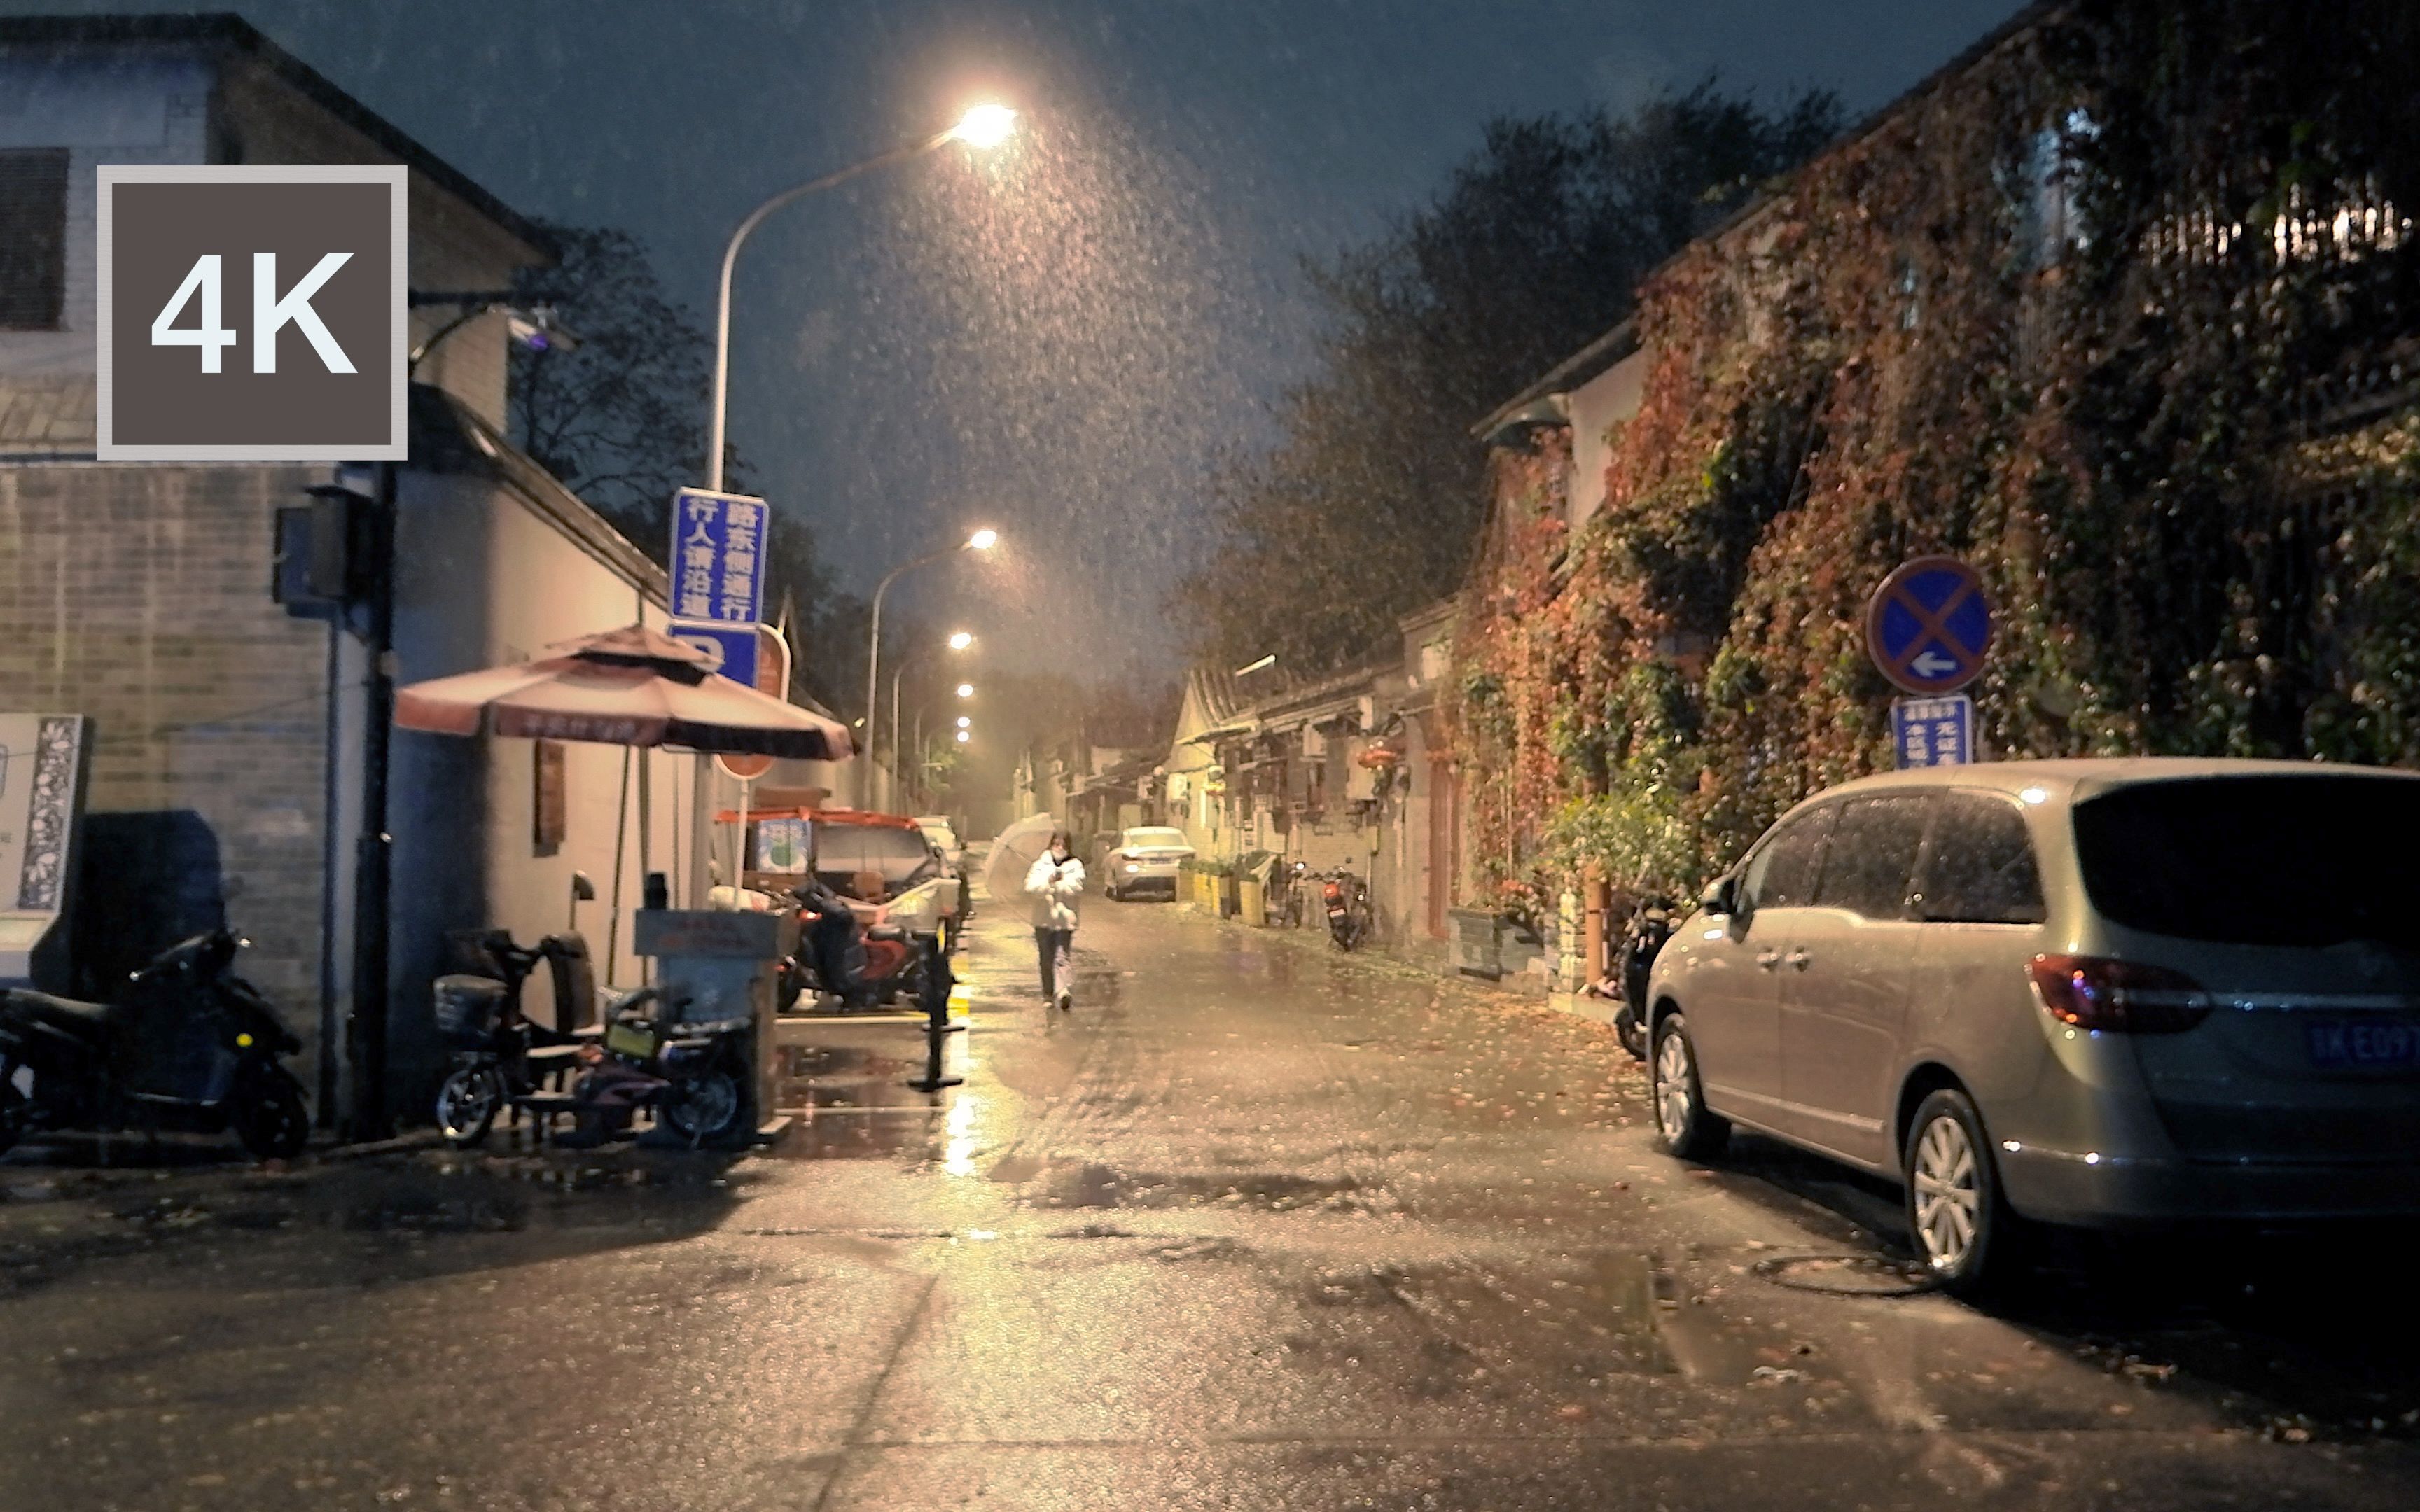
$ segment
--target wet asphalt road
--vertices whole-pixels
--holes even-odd
[[[967,1085],[933,1100],[902,1088],[919,1041],[899,1026],[789,1026],[784,1101],[811,1109],[774,1156],[405,1151],[268,1171],[229,1165],[77,1167],[89,1148],[17,1152],[0,1175],[0,1508],[1117,1508],[2407,1507],[2420,1504],[2420,1338],[2408,1315],[2405,1245],[2067,1246],[2040,1292],[1997,1317],[1931,1295],[1840,1297],[1780,1284],[1893,1290],[1902,1247],[1892,1193],[1749,1139],[1719,1169],[1688,1169],[1652,1151],[1639,1078],[1602,1029],[1502,994],[1148,904],[1092,903],[1079,939],[1078,1011],[1045,1012],[1021,924],[994,909],[965,955],[976,1027],[955,1044]]]

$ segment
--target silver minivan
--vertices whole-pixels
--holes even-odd
[[[2027,1221],[2104,1227],[2214,1219],[2278,1222],[2420,1213],[2420,774],[2341,765],[2225,760],[2114,759],[1994,764],[1910,771],[1860,779],[1822,793],[1785,814],[1707,895],[1656,959],[1649,989],[1652,1107],[1666,1148],[1692,1160],[1719,1153],[1734,1122],[1902,1182],[1912,1232],[1949,1289],[1975,1292],[2018,1268]]]

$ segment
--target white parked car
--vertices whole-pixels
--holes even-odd
[[[1173,901],[1181,864],[1196,853],[1180,829],[1163,826],[1142,826],[1125,829],[1105,858],[1104,890],[1111,900],[1124,900],[1140,891],[1162,892]]]
[[[954,875],[964,872],[964,846],[954,829],[954,820],[948,815],[917,815],[915,821],[930,842],[939,849],[948,867]]]

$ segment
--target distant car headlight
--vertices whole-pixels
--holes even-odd
[[[1139,864],[1129,862],[1125,864],[1123,870],[1129,874],[1139,872],[1141,869]]]

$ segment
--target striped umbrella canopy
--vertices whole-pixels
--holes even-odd
[[[699,751],[830,761],[846,760],[856,752],[852,734],[843,724],[710,671],[706,654],[641,624],[553,645],[542,658],[411,684],[396,691],[394,721],[398,728],[461,736],[487,731],[493,734],[637,747],[678,747]]]

